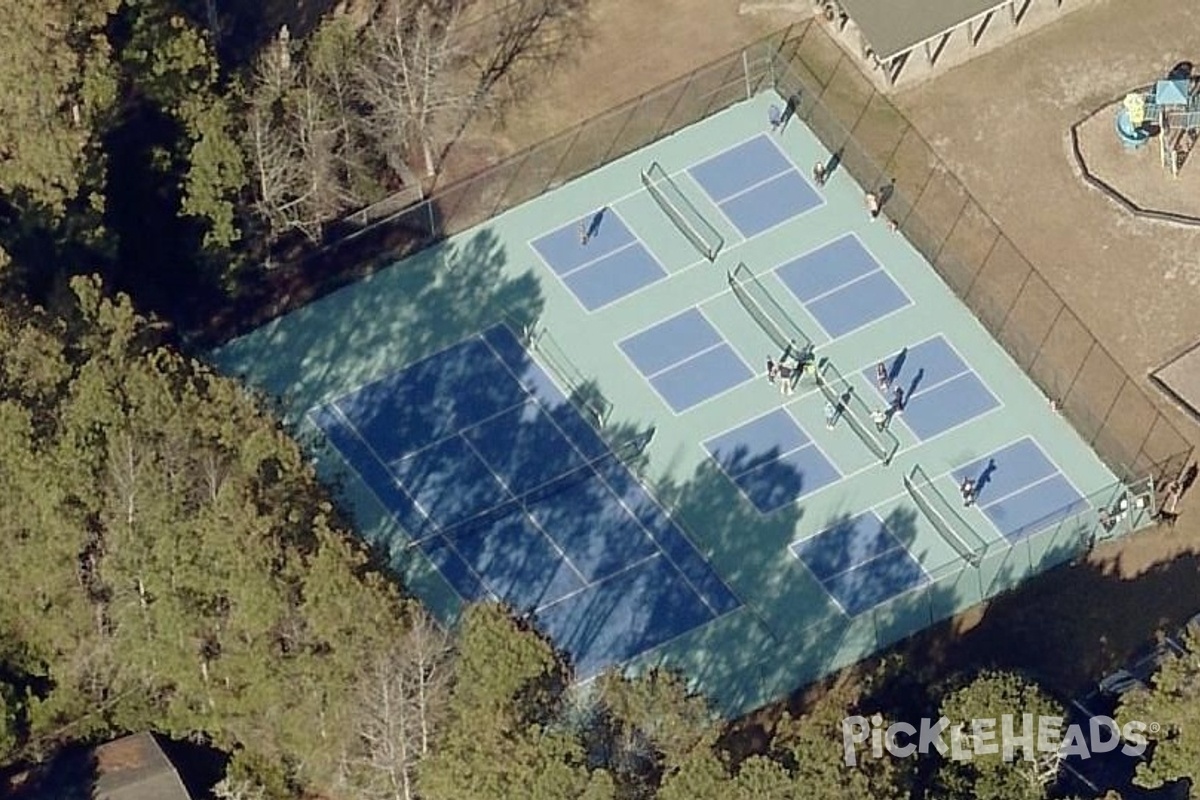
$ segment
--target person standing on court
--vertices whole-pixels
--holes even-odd
[[[902,413],[904,407],[905,397],[904,389],[901,387],[896,387],[893,396],[892,407],[893,413],[897,414]]]
[[[889,415],[888,412],[882,409],[877,409],[872,412],[871,418],[879,432],[883,432],[887,427],[889,419]]]
[[[839,413],[839,406],[828,400],[825,405],[826,428],[830,429],[834,429]]]
[[[766,360],[766,375],[769,383],[774,384],[778,373],[778,367],[772,358],[769,355]]]
[[[888,369],[883,362],[877,363],[876,374],[877,382],[880,392],[886,395],[890,388],[890,377]]]
[[[825,164],[818,160],[813,166],[812,175],[815,185],[821,187],[825,185],[827,178],[827,172]]]
[[[578,227],[579,237],[581,246],[586,246],[588,243],[590,238],[589,233],[589,226],[587,220],[581,220]]]
[[[796,373],[795,369],[779,362],[776,367],[777,374],[779,379],[781,394],[788,396],[793,393],[793,384]]]
[[[877,194],[873,192],[867,192],[865,196],[865,204],[871,219],[874,220],[878,218],[881,208],[880,200]]]
[[[975,481],[969,477],[964,477],[960,486],[960,491],[963,501],[964,507],[969,507],[974,503],[976,490]]]

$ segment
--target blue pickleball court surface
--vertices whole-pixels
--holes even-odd
[[[856,616],[916,587],[929,583],[930,577],[873,511],[868,511],[842,521],[790,546],[791,553],[803,563],[848,616]]]
[[[628,227],[614,210],[606,208],[557,229],[531,242],[533,248],[587,311],[594,311],[609,305],[649,285],[667,277],[667,272],[647,248]]]
[[[1032,437],[1025,437],[983,458],[967,464],[952,473],[959,484],[967,477],[975,482],[976,504],[1007,540],[1015,542],[1072,516],[1088,507],[1086,500]]]
[[[874,387],[885,405],[892,397],[892,391],[898,387],[904,391],[902,421],[919,440],[927,440],[978,417],[998,407],[1000,402],[945,338],[939,335],[902,350],[883,364],[890,378],[890,390],[885,394],[878,385],[874,366],[863,371],[864,378]]]
[[[776,274],[792,294],[804,305],[831,338],[836,338],[860,329],[912,304],[911,300],[855,235],[847,234],[775,268]]]
[[[642,484],[563,395],[507,328],[499,325],[315,409],[310,417],[463,599],[498,598],[531,613],[548,634],[571,655],[581,678],[593,675],[738,608],[740,603]]]
[[[786,410],[778,409],[708,440],[704,443],[706,450],[727,476],[760,513],[769,514],[840,479],[842,475],[811,438]]]
[[[768,135],[760,135],[690,167],[688,171],[710,198],[724,213],[745,238],[750,238],[817,207],[823,202],[819,194],[795,168],[792,162]]]
[[[618,345],[636,369],[670,408],[678,414],[744,383],[753,377],[753,372],[702,313],[697,308],[691,308],[620,341]]]

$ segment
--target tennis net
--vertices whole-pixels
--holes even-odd
[[[594,380],[588,379],[572,361],[546,328],[527,333],[528,346],[536,355],[540,364],[549,372],[571,403],[584,414],[598,427],[604,427],[612,410],[612,404],[600,392]]]
[[[724,238],[704,217],[673,180],[656,161],[640,174],[643,184],[652,198],[685,238],[710,262],[715,261],[724,244]]]
[[[814,350],[812,341],[784,310],[745,263],[739,263],[732,273],[727,273],[727,281],[735,297],[748,314],[781,351],[790,351],[798,357],[806,357]]]
[[[978,567],[987,548],[987,542],[955,511],[953,507],[936,488],[920,466],[915,464],[909,475],[904,475],[904,485],[916,505],[946,542],[971,566]]]
[[[840,408],[839,419],[845,421],[860,439],[883,464],[888,465],[899,447],[899,440],[892,432],[875,424],[871,410],[853,386],[837,369],[829,359],[823,359],[814,371],[816,382],[828,402]]]

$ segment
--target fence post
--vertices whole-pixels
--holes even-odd
[[[743,71],[747,100],[751,99],[752,95],[751,81],[748,54],[746,49],[742,49],[742,59]]]

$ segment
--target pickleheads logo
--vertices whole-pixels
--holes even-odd
[[[998,718],[975,719],[963,724],[953,724],[945,716],[936,720],[922,719],[917,727],[907,722],[894,722],[885,727],[881,714],[870,717],[854,716],[843,719],[842,728],[845,765],[854,766],[859,762],[860,746],[868,744],[871,757],[880,758],[886,753],[896,758],[906,758],[918,753],[927,755],[932,749],[954,761],[971,761],[977,756],[1002,754],[1005,761],[1013,761],[1019,752],[1022,760],[1036,761],[1039,754],[1057,753],[1061,756],[1080,756],[1086,759],[1095,753],[1111,752],[1119,747],[1123,754],[1136,757],[1143,753],[1147,745],[1146,731],[1154,732],[1159,726],[1132,720],[1121,727],[1112,719],[1103,715],[1090,718],[1085,728],[1076,723],[1065,727],[1063,717],[1024,715],[1003,715]]]

